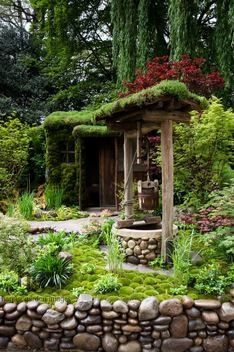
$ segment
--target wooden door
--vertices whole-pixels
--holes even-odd
[[[113,138],[107,138],[102,140],[100,144],[99,155],[99,172],[100,206],[105,207],[115,206],[115,147]]]

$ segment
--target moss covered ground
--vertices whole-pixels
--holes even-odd
[[[149,296],[156,296],[159,301],[173,297],[170,293],[170,288],[177,286],[173,278],[163,275],[159,275],[155,273],[142,273],[134,271],[121,270],[117,275],[122,287],[116,292],[105,294],[96,294],[94,291],[94,285],[101,277],[107,274],[105,267],[106,265],[104,255],[99,249],[94,247],[93,245],[78,244],[71,251],[73,255],[74,273],[67,283],[66,286],[61,289],[57,288],[38,289],[30,292],[26,295],[7,295],[0,292],[0,295],[4,296],[7,301],[19,301],[35,299],[52,304],[57,299],[61,297],[70,302],[76,302],[76,296],[71,292],[75,288],[82,288],[81,292],[89,293],[94,297],[98,297],[102,299],[107,299],[112,302],[118,299],[122,299],[125,301],[132,299],[143,299]],[[87,263],[95,265],[95,272],[90,274],[84,273],[83,274],[81,269],[83,263]],[[197,293],[191,290],[188,293],[191,297],[196,298],[198,297]]]

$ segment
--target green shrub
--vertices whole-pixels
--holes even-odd
[[[83,264],[82,265],[80,271],[83,274],[94,274],[96,270],[96,266],[94,264],[90,263],[85,263]]]
[[[18,201],[18,205],[20,213],[23,217],[24,219],[28,220],[32,219],[33,214],[34,202],[34,195],[27,192],[26,192],[22,194]]]
[[[40,246],[45,246],[53,244],[56,249],[57,252],[59,252],[72,246],[76,240],[77,239],[75,234],[69,235],[64,232],[65,231],[61,231],[57,233],[55,232],[49,232],[45,235],[40,235],[38,239],[38,244],[42,245]]]
[[[170,288],[170,294],[175,295],[186,295],[188,293],[188,289],[186,285],[181,285],[177,287]]]
[[[39,285],[42,288],[48,287],[48,286],[61,288],[67,281],[71,275],[73,271],[73,267],[71,263],[65,259],[61,258],[51,255],[43,255],[38,258],[35,262],[31,268],[31,272],[30,273],[32,277]]]
[[[214,231],[206,235],[205,238],[207,244],[212,247],[213,252],[215,256],[216,257],[222,260],[229,262],[234,262],[234,231],[232,227],[219,227]]]
[[[27,231],[27,225],[23,223],[18,220],[4,216],[0,214],[0,263],[1,267],[5,267],[9,270],[16,272],[20,277],[27,273],[28,269],[35,258],[37,250],[35,243],[33,243],[32,239],[28,236]]]
[[[194,286],[198,291],[199,293],[203,294],[220,295],[224,293],[227,288],[231,285],[230,278],[229,276],[222,272],[217,264],[210,264],[199,271],[199,275],[198,273],[194,278],[192,277],[190,281],[195,281],[195,285]]]
[[[77,297],[81,294],[85,292],[85,287],[84,286],[80,286],[82,287],[74,288],[72,290],[72,294],[76,297]]]
[[[110,274],[108,274],[106,275],[101,277],[98,281],[94,287],[94,291],[97,293],[103,294],[117,291],[120,289],[121,285],[119,282],[117,277]]]
[[[0,273],[0,290],[1,290],[8,293],[13,292],[15,291],[19,284],[19,282],[18,275],[13,271],[10,271],[6,272]]]
[[[61,207],[63,198],[63,194],[64,192],[62,188],[58,186],[52,185],[47,185],[45,189],[45,191],[46,205],[48,209],[57,209]]]
[[[191,123],[187,125],[183,124],[176,124],[175,129],[175,142],[174,147],[175,153],[175,192],[177,197],[182,203],[183,201],[192,206],[198,208],[207,202],[211,192],[221,188],[234,177],[232,169],[231,171],[233,138],[233,113],[229,110],[225,110],[219,99],[213,97],[207,109],[203,111],[202,115],[198,112],[193,112],[192,116]]]

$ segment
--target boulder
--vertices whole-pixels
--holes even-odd
[[[170,328],[171,336],[177,338],[182,338],[187,336],[188,328],[188,320],[186,316],[185,315],[181,315],[173,318]]]
[[[39,305],[39,302],[35,300],[31,300],[33,301],[29,301],[27,304],[27,308],[31,310],[35,310]]]
[[[18,304],[17,307],[17,311],[21,313],[23,313],[27,310],[27,306],[26,302],[22,302]]]
[[[126,343],[119,346],[118,351],[119,352],[141,352],[141,346],[139,342],[137,341],[130,341]]]
[[[195,300],[194,303],[195,307],[207,310],[212,310],[217,309],[221,307],[221,305],[220,301],[216,300],[208,299],[202,299],[198,300]]]
[[[105,352],[116,352],[118,349],[118,341],[113,334],[109,333],[107,333],[103,336],[102,341],[102,346]]]
[[[49,309],[49,305],[44,303],[42,304],[40,304],[37,308],[37,313],[41,315],[45,314],[48,309]]]
[[[67,302],[64,300],[59,300],[55,302],[55,309],[59,312],[63,313],[66,309],[67,307]]]
[[[106,300],[101,300],[100,305],[102,311],[111,311],[112,309],[112,304]]]
[[[17,334],[13,336],[11,340],[14,345],[19,348],[23,348],[27,346],[27,342],[25,340],[24,336],[19,334]]]
[[[14,303],[7,303],[3,306],[5,307],[3,308],[6,313],[10,313],[14,311],[17,307],[18,306]]]
[[[75,317],[71,317],[64,319],[60,324],[61,328],[65,330],[72,330],[76,328],[77,326],[78,325],[76,320]]]
[[[41,349],[42,347],[42,342],[39,337],[35,334],[29,331],[28,331],[24,333],[24,337],[27,344],[27,345],[33,349]]]
[[[32,325],[32,320],[26,315],[21,316],[17,321],[16,324],[16,329],[20,331],[29,331]]]
[[[118,313],[128,313],[128,306],[125,302],[121,300],[118,300],[114,302],[113,307],[114,311]]]
[[[165,340],[164,340],[162,344],[162,352],[184,352],[188,350],[193,344],[193,340],[188,338],[169,338]]]
[[[100,339],[98,336],[92,334],[86,333],[81,333],[74,336],[73,341],[74,345],[78,347],[80,349],[84,351],[97,351],[101,344]]]
[[[159,306],[159,310],[162,315],[169,316],[177,316],[183,313],[183,307],[181,302],[177,299],[170,299],[168,300],[162,301]]]
[[[87,294],[81,294],[78,299],[77,302],[76,306],[78,310],[83,311],[87,311],[91,309],[92,307],[93,299],[92,301],[92,296],[91,296]]]
[[[43,314],[42,319],[46,324],[51,325],[53,325],[58,323],[62,321],[65,317],[64,314],[51,309],[48,309],[44,315]]]
[[[132,263],[130,264],[138,265],[140,263],[140,259],[138,257],[131,255],[132,256],[127,256],[127,262]]]
[[[234,320],[234,304],[233,304],[230,302],[226,302],[222,304],[219,314],[221,320],[228,323],[229,322],[232,320]]]
[[[199,319],[190,320],[189,323],[189,329],[190,333],[192,331],[197,331],[205,329],[205,325],[203,321],[202,320],[198,318]]]
[[[217,324],[219,321],[219,317],[217,313],[212,311],[203,311],[202,314],[202,318],[208,325]]]
[[[210,336],[206,339],[204,341],[203,346],[205,351],[208,352],[227,352],[228,350],[228,340],[226,336],[222,335],[220,336],[216,336],[212,337]]]
[[[0,336],[8,337],[9,335],[10,337],[13,336],[15,333],[15,327],[11,326],[6,326],[2,325],[4,326],[0,326]]]
[[[148,297],[142,301],[140,305],[138,315],[139,313],[139,320],[141,321],[146,320],[150,320],[155,319],[158,315],[158,310],[159,312],[158,306],[158,302],[155,297]]]

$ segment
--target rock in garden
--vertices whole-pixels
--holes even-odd
[[[141,302],[139,309],[139,320],[141,321],[146,320],[150,320],[155,319],[158,315],[158,303],[155,297],[148,297]]]
[[[187,336],[188,328],[188,320],[186,316],[185,315],[181,315],[173,318],[170,328],[171,336],[177,338],[182,338]]]
[[[202,318],[206,323],[211,325],[213,324],[217,324],[219,321],[219,317],[217,313],[212,311],[203,311],[202,314]]]
[[[15,320],[22,314],[16,310],[10,313],[6,313],[5,315],[5,319],[10,320]]]
[[[137,300],[130,300],[129,302],[128,300],[128,305],[131,310],[136,311],[139,307],[141,303],[141,301]]]
[[[55,302],[55,308],[57,311],[62,313],[66,310],[67,306],[67,302],[63,300],[59,300]]]
[[[127,257],[127,261],[132,264],[137,265],[140,263],[140,259],[137,257],[132,255]]]
[[[63,259],[67,261],[71,262],[73,257],[71,253],[67,252],[59,252],[58,256]]]
[[[171,317],[164,316],[160,316],[156,319],[155,319],[153,323],[155,324],[153,325],[169,325],[172,319]]]
[[[91,309],[92,305],[92,297],[90,295],[86,294],[81,294],[78,299],[77,302],[77,309],[79,309],[81,311],[89,311],[87,310]]]
[[[43,314],[42,319],[46,324],[51,325],[56,324],[60,322],[65,318],[64,314],[51,309],[48,309],[44,315]]]
[[[45,314],[45,312],[49,309],[49,305],[44,303],[45,304],[40,304],[37,308],[37,313],[41,315]]]
[[[32,310],[36,309],[39,305],[39,302],[35,300],[31,301],[30,300],[27,304],[28,309]]]
[[[141,327],[137,325],[133,325],[127,324],[128,325],[123,325],[122,327],[122,331],[130,333],[137,333],[141,332]]]
[[[18,306],[14,303],[7,303],[3,306],[5,307],[3,308],[6,313],[10,313],[14,311],[17,307]]]
[[[65,316],[68,317],[72,317],[74,313],[74,305],[72,304],[68,304],[68,305],[64,313]]]
[[[165,340],[164,340],[162,344],[162,352],[184,352],[188,350],[193,344],[193,340],[192,339],[184,338],[178,338],[180,339],[174,338],[169,338]]]
[[[206,339],[204,341],[203,346],[205,351],[208,352],[227,352],[228,350],[228,340],[226,336],[222,335],[223,336],[216,336],[212,337],[210,336]]]
[[[46,340],[44,344],[44,348],[47,352],[47,350],[52,351],[58,351],[59,349],[59,340],[54,338],[49,339],[51,340]]]
[[[116,352],[118,349],[118,341],[113,334],[109,333],[107,333],[103,336],[102,341],[102,346],[105,352]]]
[[[127,248],[126,251],[126,255],[129,256],[133,255],[133,250],[129,248]]]
[[[205,329],[205,325],[204,323],[201,319],[197,318],[198,319],[190,320],[189,323],[189,331],[196,331],[200,330]]]
[[[154,260],[156,256],[157,255],[153,252],[149,252],[151,253],[146,254],[145,258],[149,261]]]
[[[132,249],[133,248],[136,246],[136,242],[135,241],[131,239],[131,240],[128,241],[128,247]]]
[[[142,250],[147,249],[148,245],[147,241],[141,241],[140,246],[140,247]]]
[[[4,306],[5,302],[4,298],[1,296],[0,297],[0,307]]]
[[[219,315],[222,321],[227,322],[227,323],[234,319],[234,304],[233,304],[229,302],[224,302],[226,303],[223,303],[219,313]]]
[[[88,315],[84,320],[83,318],[80,322],[82,323],[80,324],[87,325],[94,325],[101,324],[101,316],[99,315]]]
[[[25,340],[28,346],[34,349],[40,349],[42,346],[42,342],[39,337],[35,334],[29,331],[27,332],[25,332],[24,335]]]
[[[7,348],[8,342],[9,342],[9,338],[7,337],[0,337],[0,349]]]
[[[114,311],[104,311],[103,310],[102,315],[104,319],[108,319],[112,320],[118,317],[120,315]]]
[[[163,301],[162,301],[159,306],[159,310],[162,315],[171,316],[176,316],[182,314],[183,310],[183,307],[181,303],[178,299],[171,299]]]
[[[71,318],[67,318],[63,320],[60,324],[60,325],[62,329],[71,330],[77,327],[77,322],[75,318],[73,317],[69,317]]]
[[[15,328],[11,326],[0,326],[0,336],[8,337],[9,336],[13,336],[15,333]]]
[[[119,352],[141,352],[141,346],[139,342],[137,341],[131,341],[129,342],[128,342],[119,346],[118,351]]]
[[[30,329],[32,325],[32,320],[26,315],[24,315],[20,317],[17,321],[16,325],[16,329],[22,331],[26,331],[30,330]]]
[[[11,340],[12,342],[16,347],[23,348],[27,346],[27,342],[25,340],[24,336],[19,334],[17,334],[13,336]]]
[[[207,310],[212,310],[217,309],[221,307],[221,305],[220,301],[216,300],[201,299],[199,300],[195,300],[194,303],[195,307]]]
[[[112,309],[112,304],[106,300],[101,300],[100,305],[100,306],[103,312],[104,311],[111,311]]]
[[[135,245],[134,251],[135,256],[136,255],[140,255],[141,253],[141,249],[138,245],[136,247]]]
[[[23,313],[27,310],[27,306],[26,302],[22,302],[18,304],[17,307],[17,311],[21,313]]]
[[[121,300],[116,300],[118,301],[115,301],[113,305],[113,309],[118,313],[128,313],[128,306],[125,302]]]
[[[86,351],[97,351],[100,346],[100,338],[95,335],[94,335],[87,333],[81,333],[74,336],[73,341],[74,345],[78,347],[80,349]]]
[[[191,298],[187,296],[183,296],[181,301],[183,305],[186,309],[188,309],[192,308],[194,304],[194,300]]]

